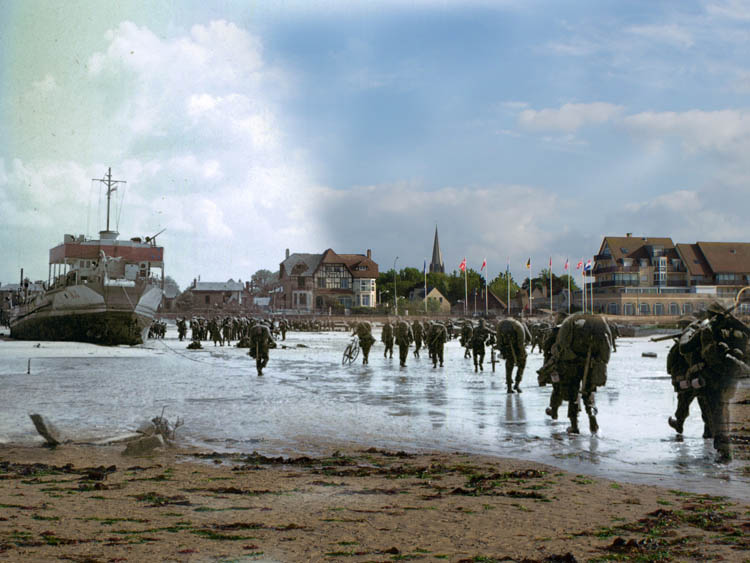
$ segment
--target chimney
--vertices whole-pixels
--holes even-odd
[[[286,257],[285,259],[288,259],[290,256],[290,252],[289,248],[287,248],[285,253]]]
[[[371,259],[371,249],[367,249],[366,254],[368,259]]]
[[[194,289],[197,285],[197,278],[194,278],[192,286]]]

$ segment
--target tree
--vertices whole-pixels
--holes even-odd
[[[188,311],[192,310],[194,303],[194,296],[192,291],[186,290],[177,297],[175,301],[175,305],[179,310],[184,311]]]
[[[251,275],[251,283],[256,290],[260,292],[266,292],[271,289],[271,285],[278,280],[278,273],[274,273],[266,269],[260,269]]]

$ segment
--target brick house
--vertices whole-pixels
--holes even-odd
[[[675,244],[669,237],[634,237],[629,234],[624,237],[604,237],[598,254],[594,256],[593,276],[588,276],[587,283],[593,283],[594,310],[615,315],[681,315],[704,309],[711,301],[717,299],[730,306],[740,290],[750,284],[750,243],[726,242],[699,242],[692,244]],[[750,310],[750,303],[743,303],[739,309],[743,312]],[[579,292],[576,300],[580,305],[581,296]]]
[[[371,259],[371,250],[367,250],[366,254],[338,254],[329,248],[321,254],[296,253],[290,254],[287,248],[285,260],[280,263],[279,276],[280,293],[276,298],[276,307],[310,312],[314,310],[324,311],[333,304],[347,308],[356,307],[374,307],[376,303],[376,280],[378,276],[378,265]]]
[[[213,308],[240,308],[249,306],[251,302],[248,283],[244,284],[240,281],[235,282],[232,278],[225,282],[204,282],[194,279],[192,285],[185,290],[193,294],[193,307],[196,309]]]

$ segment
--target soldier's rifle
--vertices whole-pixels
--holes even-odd
[[[673,339],[678,339],[682,336],[682,332],[679,333],[665,335],[657,337],[653,337],[648,341],[653,342],[659,342],[668,340]]]

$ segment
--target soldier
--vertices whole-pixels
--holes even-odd
[[[440,367],[443,367],[444,345],[448,338],[447,328],[441,323],[436,321],[430,323],[431,325],[428,336],[428,343],[430,350],[430,356],[433,362],[433,368],[436,368],[439,360]]]
[[[393,355],[393,346],[394,340],[393,327],[388,320],[383,326],[381,337],[381,341],[385,344],[384,357],[388,357],[389,353],[391,359]]]
[[[460,345],[465,349],[464,358],[471,358],[471,343],[473,331],[473,326],[470,320],[464,319],[461,326],[461,331],[459,339]]]
[[[736,389],[739,377],[749,377],[750,367],[747,363],[747,358],[750,353],[750,328],[732,315],[730,311],[715,302],[710,305],[706,312],[707,318],[700,322],[691,336],[687,329],[680,339],[680,352],[691,363],[685,375],[691,387],[698,390],[698,396],[703,398],[703,406],[708,421],[709,433],[713,435],[713,444],[718,453],[718,462],[728,462],[732,458],[729,433],[729,402]]]
[[[514,319],[507,318],[499,322],[496,330],[497,346],[500,350],[501,355],[505,362],[507,393],[513,393],[514,390],[521,393],[520,385],[525,367],[527,355],[525,347],[527,334],[522,323]],[[513,370],[517,365],[517,370],[515,380],[515,386],[513,380]]]
[[[471,341],[471,345],[473,354],[475,373],[479,370],[483,371],[483,362],[485,354],[485,344],[488,343],[492,344],[494,341],[495,332],[485,326],[485,320],[480,318],[478,327],[473,330]]]
[[[357,335],[363,355],[363,365],[369,364],[369,353],[372,346],[375,342],[375,339],[372,335],[372,328],[369,322],[364,321],[358,323],[355,330],[355,334]]]
[[[543,353],[543,366],[537,371],[538,375],[538,382],[540,386],[544,386],[549,382],[552,386],[552,392],[550,396],[550,405],[545,409],[545,413],[556,421],[558,417],[558,410],[563,401],[563,397],[559,375],[555,370],[555,342],[560,329],[561,323],[551,327],[547,333],[542,345],[541,349]],[[566,314],[562,313],[558,316],[560,322],[565,319]]]
[[[423,326],[421,322],[417,320],[415,320],[412,325],[412,331],[414,339],[415,348],[414,353],[415,358],[419,358],[420,356],[419,352],[422,346],[423,336]]]
[[[582,398],[589,420],[589,427],[592,434],[598,432],[598,424],[596,419],[597,409],[595,405],[595,389],[606,384],[606,372],[611,350],[611,335],[606,321],[600,315],[576,314],[567,318],[562,324],[556,339],[554,352],[555,358],[555,371],[559,376],[563,398],[568,401],[568,417],[571,424],[567,432],[576,434],[580,433],[578,422],[579,403]]]
[[[276,347],[271,331],[267,323],[261,322],[253,327],[250,332],[250,343],[248,355],[255,358],[258,377],[263,375],[262,371],[267,365],[269,358],[269,350]]]
[[[399,353],[400,367],[406,367],[406,361],[408,354],[409,347],[414,338],[412,330],[409,324],[403,320],[398,320],[395,332],[395,341],[399,348]]]
[[[178,335],[179,341],[183,341],[186,335],[187,329],[186,321],[185,318],[181,318],[177,320]]]
[[[282,339],[282,341],[285,341],[286,335],[286,333],[289,327],[286,318],[282,318],[279,323],[279,327]]]
[[[667,371],[670,375],[672,384],[677,396],[677,405],[674,417],[668,417],[668,424],[679,434],[683,434],[684,422],[689,414],[689,407],[693,400],[697,398],[699,404],[704,425],[703,439],[712,437],[704,395],[699,393],[699,389],[693,386],[688,372],[692,364],[697,364],[700,360],[700,349],[696,346],[691,346],[690,343],[699,327],[699,321],[696,320],[687,327],[681,335],[676,335],[676,339],[667,356]],[[684,355],[681,351],[681,342],[684,342]],[[700,385],[700,380],[696,379],[696,384]]]

